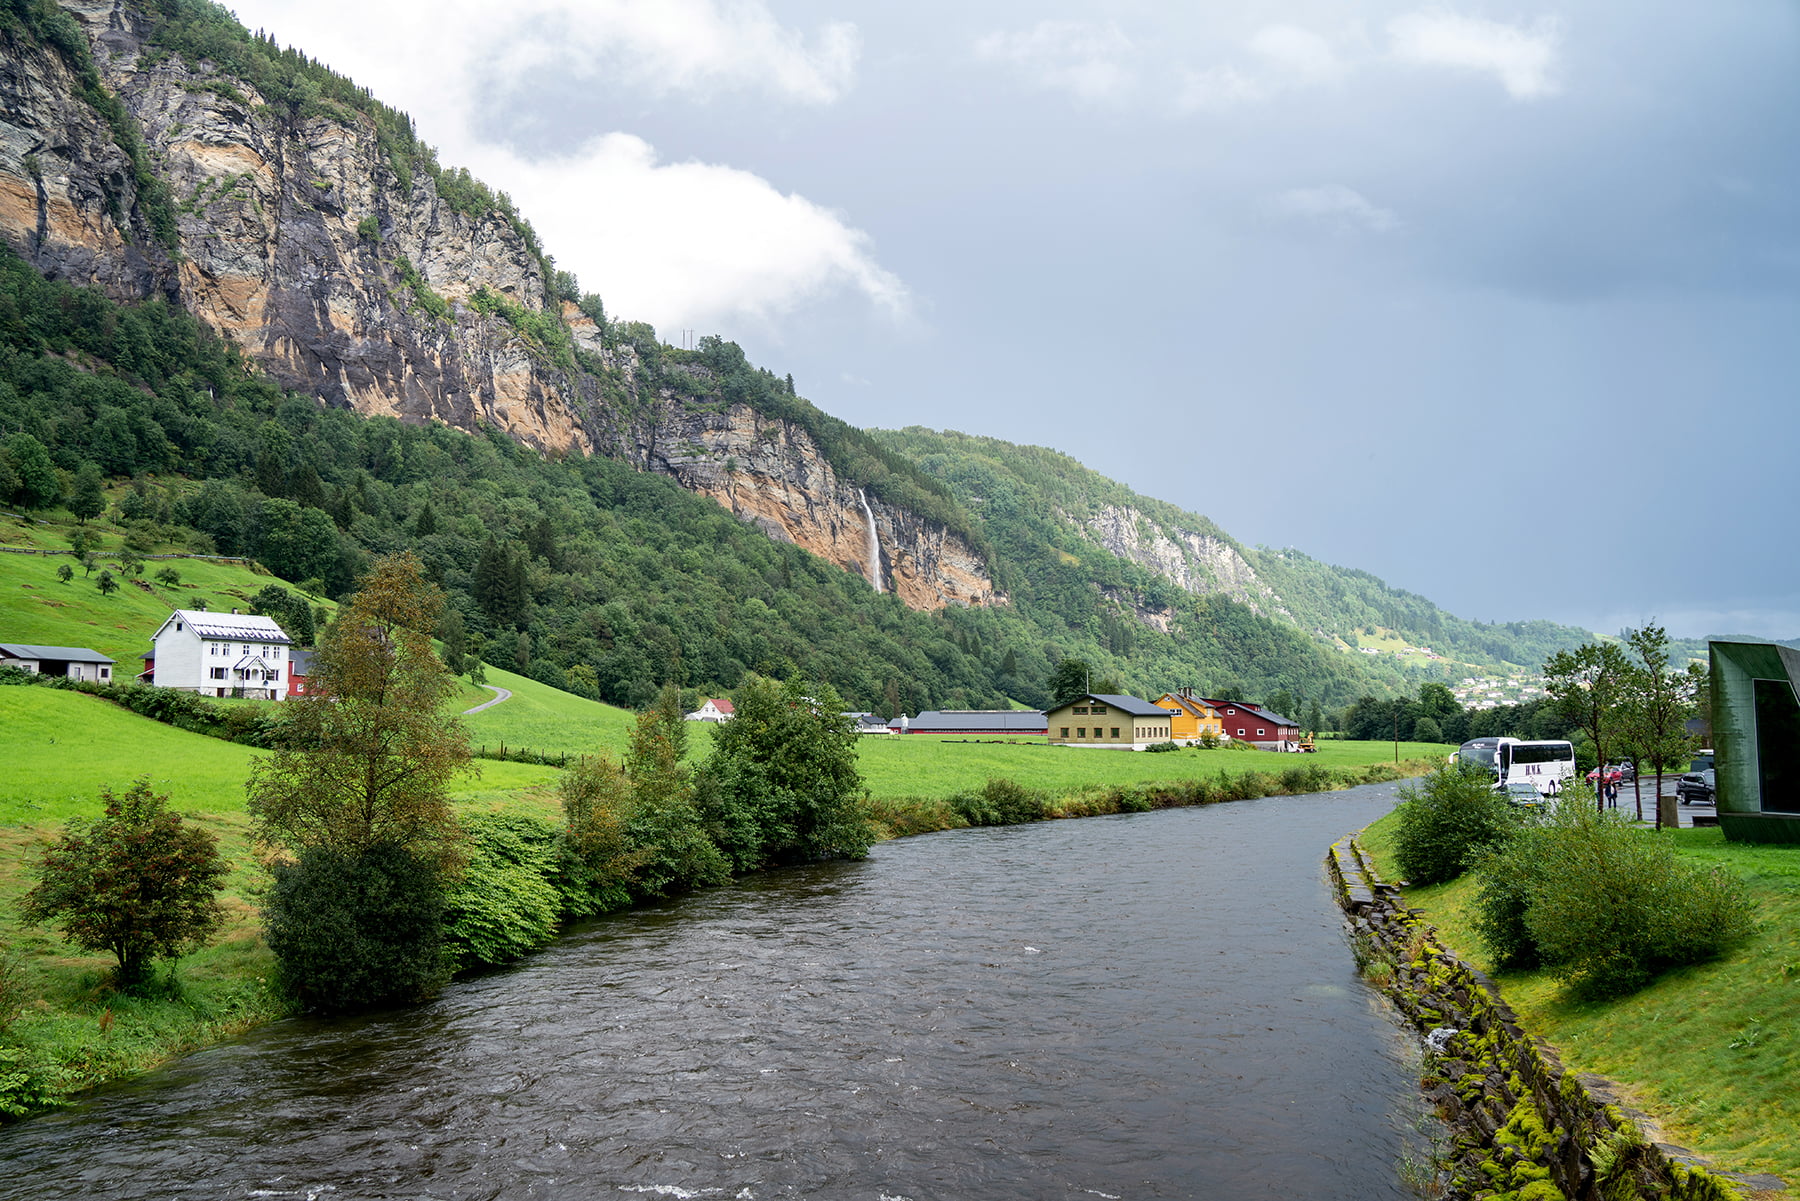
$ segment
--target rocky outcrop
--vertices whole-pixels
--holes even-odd
[[[1145,566],[1184,590],[1197,594],[1220,593],[1261,613],[1287,614],[1278,597],[1258,576],[1234,545],[1219,536],[1160,525],[1133,507],[1106,504],[1077,522],[1092,538],[1113,555]]]
[[[848,570],[870,577],[868,524],[859,490],[841,479],[808,433],[791,422],[766,417],[745,405],[695,405],[667,396],[658,399],[649,418],[621,428],[629,442],[616,449],[643,468],[668,474],[690,490],[708,496],[774,538],[796,544]],[[877,494],[867,494],[881,558],[879,577],[912,609],[992,604],[997,598],[987,566],[964,540],[941,525],[885,503]]]
[[[714,498],[748,522],[850,570],[869,575],[868,522],[856,490],[842,481],[805,430],[738,405],[724,408],[670,386],[666,369],[652,387],[629,345],[618,346],[572,304],[559,306],[573,345],[549,348],[509,321],[505,311],[542,313],[547,301],[546,264],[509,215],[449,204],[428,171],[395,172],[370,118],[325,106],[319,116],[271,103],[247,82],[154,50],[142,15],[119,0],[61,0],[86,30],[101,82],[122,104],[169,196],[175,246],[153,236],[148,201],[134,191],[132,163],[103,115],[82,97],[81,79],[65,56],[19,32],[0,34],[0,237],[47,276],[101,287],[119,301],[164,295],[228,337],[284,386],[368,415],[500,430],[539,451],[616,453]],[[882,557],[881,577],[912,608],[985,604],[995,599],[988,569],[963,538],[869,495]]]

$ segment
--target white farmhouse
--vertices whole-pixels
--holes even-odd
[[[273,618],[238,614],[218,614],[197,610],[175,610],[153,636],[153,646],[143,679],[151,684],[214,696],[235,696],[279,700],[287,694],[293,642]]]

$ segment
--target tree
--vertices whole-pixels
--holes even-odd
[[[1054,709],[1090,691],[1090,680],[1091,672],[1088,664],[1084,659],[1066,658],[1056,664],[1046,682],[1046,688],[1052,699],[1048,707]]]
[[[72,580],[74,572],[72,566],[66,562],[58,566],[56,573],[59,580],[66,584]]]
[[[467,638],[465,625],[461,613],[453,607],[445,606],[435,632],[443,647],[443,660],[448,671],[454,675],[461,675],[466,668]]]
[[[322,639],[313,660],[308,694],[282,704],[278,749],[254,764],[247,801],[260,840],[295,851],[319,845],[353,853],[384,842],[429,859],[453,861],[456,827],[445,792],[450,781],[467,768],[471,754],[462,722],[440,712],[456,684],[434,652],[429,635],[442,599],[411,553],[383,557]]]
[[[165,566],[158,571],[155,576],[156,581],[168,587],[180,587],[180,572],[172,566]]]
[[[702,766],[701,806],[716,840],[740,872],[771,865],[865,856],[873,838],[862,807],[864,788],[857,766],[856,735],[835,691],[822,684],[808,691],[794,677],[783,683],[757,677],[736,692],[734,719],[716,728],[712,753]]]
[[[69,512],[82,524],[103,513],[106,503],[103,478],[99,465],[84,461],[78,470],[68,503]]]
[[[1661,626],[1649,625],[1642,629],[1626,631],[1626,642],[1639,660],[1631,664],[1626,675],[1622,735],[1634,758],[1653,764],[1656,775],[1655,797],[1661,798],[1664,768],[1683,761],[1694,744],[1685,724],[1694,713],[1698,674],[1692,668],[1676,670],[1671,665],[1666,632]],[[1637,818],[1642,821],[1641,788],[1637,792]],[[1657,806],[1656,827],[1662,829],[1660,802]]]
[[[8,500],[28,510],[49,508],[62,497],[62,484],[47,448],[31,434],[20,432],[12,435],[4,445],[10,460],[11,475],[15,482]]]
[[[118,590],[119,585],[110,570],[103,570],[96,581],[96,585],[103,595],[109,595]]]
[[[679,702],[679,689],[672,684],[663,686],[652,705],[638,718],[624,762],[624,773],[629,782],[631,801],[625,825],[630,844],[644,853],[636,874],[633,887],[652,897],[719,882],[729,877],[729,866],[716,841],[709,837],[696,801],[693,777],[685,764],[687,728]]]
[[[1620,735],[1623,717],[1621,710],[1631,666],[1623,651],[1614,642],[1587,643],[1570,650],[1555,652],[1544,665],[1546,691],[1554,709],[1576,729],[1586,733],[1593,743],[1599,767],[1606,766],[1608,746]]]
[[[224,920],[224,910],[216,898],[228,871],[211,833],[185,824],[181,815],[167,810],[168,795],[151,792],[148,777],[140,777],[122,795],[103,787],[104,816],[96,821],[71,820],[62,837],[43,852],[34,886],[21,901],[21,915],[33,924],[57,923],[67,939],[88,950],[112,952],[117,960],[117,984],[123,992],[140,992],[148,983],[155,958],[174,958],[208,938]]]

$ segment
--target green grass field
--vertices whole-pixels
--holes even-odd
[[[1625,1085],[1634,1105],[1652,1114],[1665,1127],[1657,1137],[1693,1149],[1729,1171],[1770,1173],[1800,1183],[1800,848],[1728,844],[1718,829],[1693,829],[1650,834],[1672,840],[1685,856],[1724,868],[1744,880],[1754,899],[1761,928],[1750,942],[1717,961],[1673,970],[1631,996],[1608,1002],[1574,1002],[1546,971],[1496,973],[1473,930],[1474,883],[1466,878],[1431,887],[1408,887],[1406,903],[1422,909],[1449,946],[1495,979],[1529,1031],[1552,1042],[1570,1068],[1597,1073]],[[1361,836],[1378,863],[1391,860],[1395,819],[1389,815]]]
[[[488,683],[513,691],[511,698],[484,711],[464,718],[472,743],[478,747],[524,749],[551,754],[591,754],[605,750],[616,757],[624,751],[637,718],[631,711],[575,696],[523,676],[489,666],[485,675]],[[464,709],[494,698],[494,693],[464,682],[459,697]],[[698,747],[705,740],[697,738],[690,740]]]
[[[1043,739],[959,742],[918,735],[863,737],[859,743],[861,769],[872,796],[944,797],[982,786],[989,778],[1008,778],[1026,787],[1055,793],[1109,785],[1184,780],[1250,771],[1279,772],[1298,766],[1351,767],[1394,761],[1393,743],[1321,742],[1317,753],[1302,755],[1253,751],[1188,749],[1158,754],[1050,745]],[[1403,742],[1399,746],[1400,760],[1433,759],[1440,761],[1455,748],[1441,745]]]

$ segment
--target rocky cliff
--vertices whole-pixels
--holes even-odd
[[[47,276],[100,286],[121,301],[164,296],[226,335],[283,385],[365,414],[501,430],[542,452],[615,453],[712,497],[746,520],[855,572],[870,572],[864,503],[802,428],[736,404],[720,408],[643,371],[631,347],[613,344],[589,317],[550,298],[549,263],[511,212],[447,198],[433,172],[404,170],[373,119],[342,107],[273,102],[248,81],[156,47],[146,16],[121,0],[60,0],[86,37],[88,56],[21,29],[0,31],[0,237]],[[985,603],[995,595],[989,571],[964,538],[871,497],[884,580],[912,608]],[[140,186],[145,163],[167,193]],[[112,121],[102,109],[109,95],[121,106]]]
[[[1189,593],[1221,593],[1260,613],[1289,616],[1275,592],[1259,576],[1233,543],[1214,535],[1159,524],[1134,507],[1105,504],[1077,524],[1110,553],[1150,569]]]

